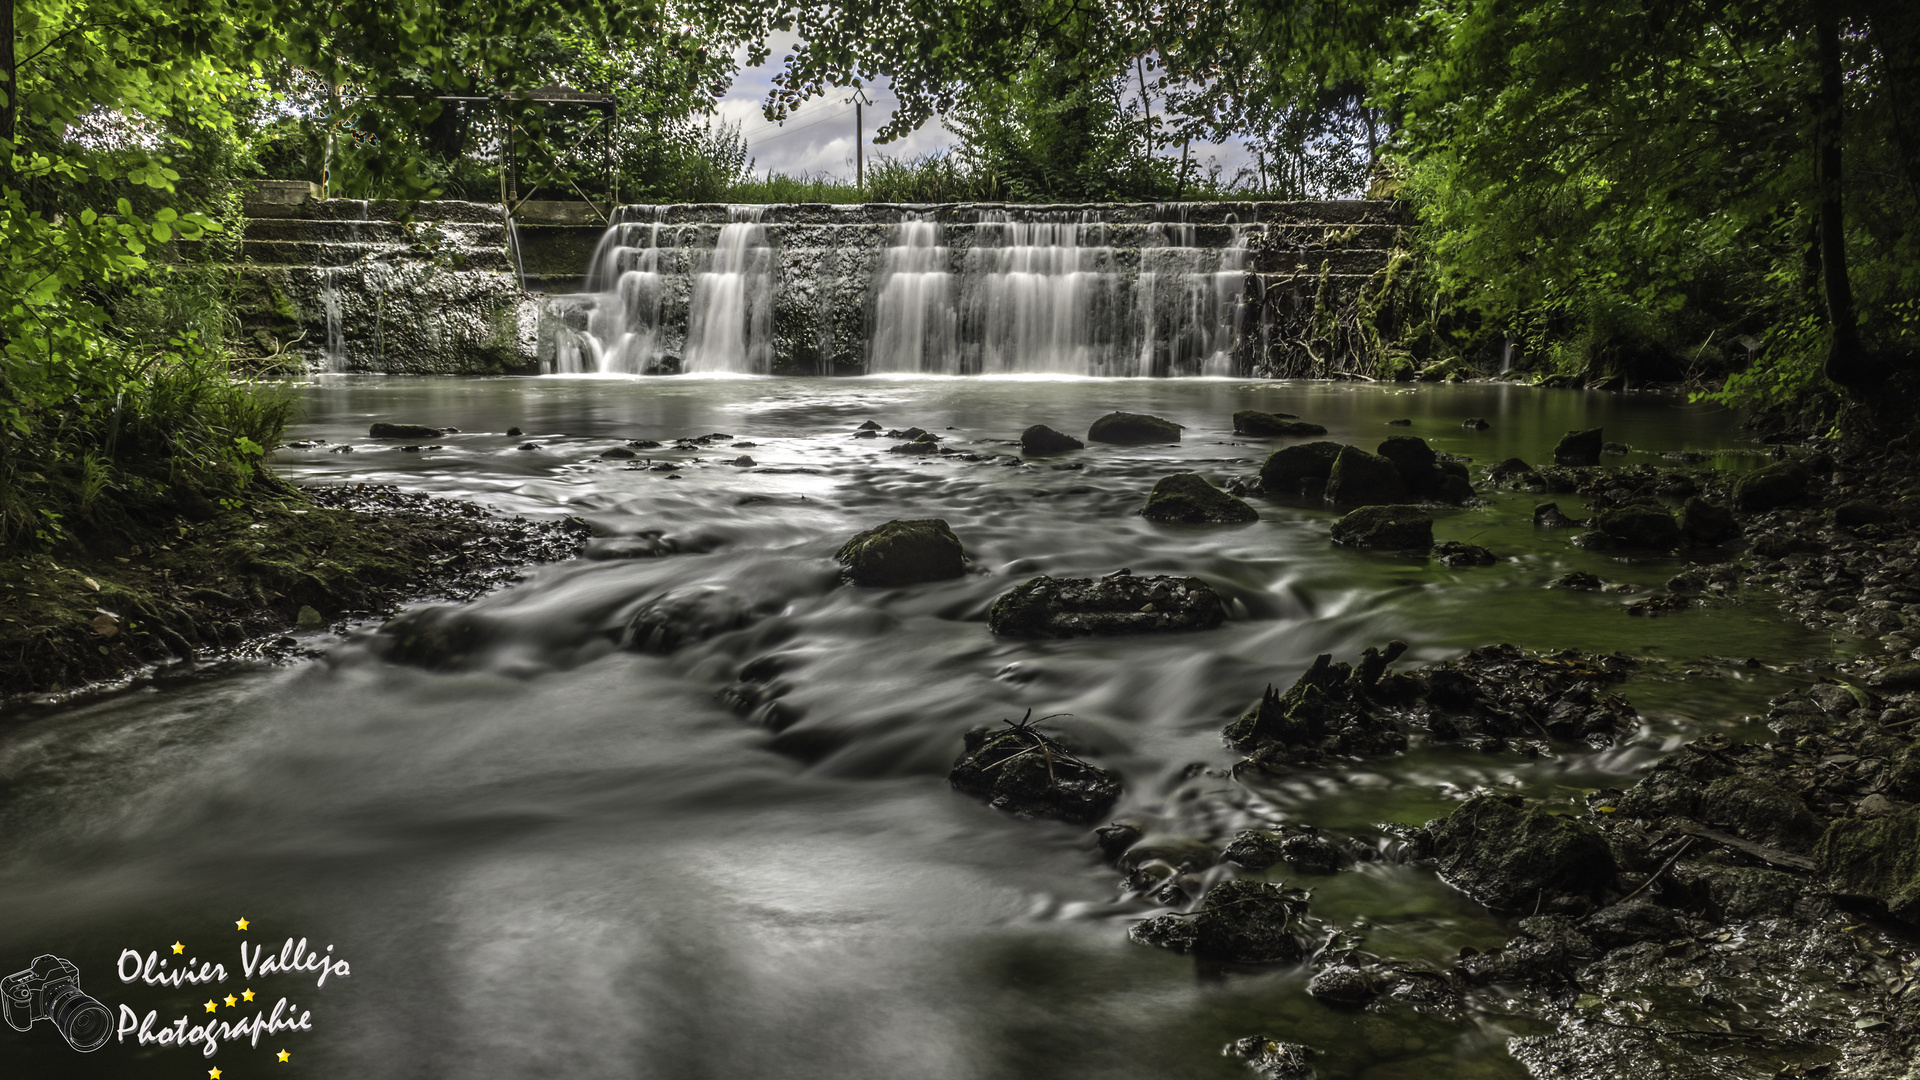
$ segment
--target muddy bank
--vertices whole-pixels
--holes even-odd
[[[542,521],[503,518],[475,505],[370,484],[308,489],[285,487],[246,506],[131,537],[110,548],[17,555],[0,562],[0,698],[75,690],[163,665],[284,651],[298,644],[288,633],[381,614],[407,599],[425,594],[465,599],[512,580],[518,566],[573,557],[584,545],[588,529],[576,520]]]

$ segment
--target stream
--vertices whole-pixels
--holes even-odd
[[[9,1041],[9,1077],[225,1076],[787,1078],[846,1080],[1251,1076],[1220,1047],[1256,1033],[1315,1046],[1321,1078],[1522,1077],[1503,1040],[1538,1028],[1492,1008],[1468,1019],[1337,1012],[1307,996],[1303,969],[1222,967],[1127,941],[1129,923],[1163,910],[1127,893],[1081,827],[1014,819],[950,790],[945,778],[967,729],[1032,712],[1076,750],[1125,779],[1115,817],[1147,823],[1149,836],[1224,843],[1238,827],[1287,820],[1369,836],[1377,823],[1421,824],[1479,788],[1571,799],[1592,788],[1625,785],[1660,752],[1711,729],[1738,735],[1788,679],[1767,666],[1832,652],[1835,642],[1780,619],[1765,595],[1662,618],[1628,617],[1629,594],[1545,588],[1572,569],[1651,590],[1685,560],[1588,552],[1531,521],[1540,496],[1487,485],[1482,468],[1512,455],[1543,463],[1562,433],[1597,426],[1636,452],[1605,461],[1623,469],[1688,450],[1735,471],[1760,461],[1730,412],[1651,394],[1214,379],[607,377],[429,379],[330,375],[301,386],[291,438],[327,444],[277,453],[273,467],[296,484],[390,483],[525,515],[577,515],[595,528],[586,558],[541,568],[457,613],[483,630],[473,651],[442,671],[385,662],[373,620],[298,635],[321,656],[290,665],[230,664],[0,723],[0,960],[12,971],[43,951],[69,957],[107,1008],[202,1023],[208,987],[122,983],[114,968],[124,949],[224,963],[216,999],[246,986],[311,1011],[311,1028],[201,1050],[123,1040],[80,1058],[53,1037]],[[1413,645],[1402,666],[1445,659],[1484,643],[1628,653],[1647,662],[1622,691],[1646,717],[1640,736],[1612,749],[1527,757],[1438,747],[1283,781],[1233,780],[1219,729],[1271,684],[1285,688],[1322,652],[1347,660],[1394,637]],[[1484,569],[1333,547],[1330,509],[1255,498],[1259,522],[1214,528],[1154,525],[1136,513],[1156,479],[1176,471],[1248,476],[1281,441],[1234,437],[1230,414],[1248,408],[1295,413],[1366,449],[1397,433],[1471,459],[1484,508],[1436,510],[1436,538],[1470,540],[1511,558]],[[1227,624],[1203,633],[1057,641],[995,639],[984,620],[993,598],[1032,575],[1095,576],[1123,569],[1204,577],[1229,600]],[[1352,928],[1371,952],[1437,961],[1504,942],[1508,926],[1419,868],[1369,861],[1311,886],[1315,916]],[[946,519],[975,563],[964,579],[891,590],[840,586],[832,552],[852,534],[892,518]],[[1021,429],[1041,422],[1076,435],[1111,410],[1151,413],[1187,425],[1177,446],[1100,447],[1024,464],[888,454],[896,439],[851,437],[860,423],[926,428],[973,455],[1017,455]],[[663,656],[618,648],[619,630],[639,607],[666,595],[720,594],[756,620]],[[240,974],[242,940],[276,953],[288,936],[351,962],[348,975]],[[734,712],[719,695],[751,663],[783,688],[779,731]],[[365,437],[375,420],[461,428],[418,453]],[[673,450],[672,439],[717,432],[754,445]],[[630,439],[663,442],[629,462],[596,456]]]

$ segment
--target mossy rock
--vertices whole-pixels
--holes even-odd
[[[889,587],[957,578],[965,574],[965,553],[961,542],[943,519],[923,519],[919,520],[894,520],[856,535],[835,552],[837,560],[843,565],[847,579],[855,585]]]
[[[1268,491],[1281,494],[1298,495],[1303,480],[1326,481],[1330,475],[1334,463],[1343,448],[1342,444],[1329,441],[1315,441],[1286,447],[1271,454],[1263,464],[1260,475],[1262,487]]]
[[[1733,499],[1736,508],[1745,511],[1761,511],[1774,509],[1790,505],[1804,498],[1813,476],[1797,463],[1787,462],[1756,470],[1741,477],[1734,486]]]
[[[1899,814],[1876,818],[1841,818],[1830,825],[1816,847],[1815,856],[1826,878],[1829,890],[1840,895],[1871,900],[1882,904],[1891,915],[1906,922],[1920,924],[1920,807],[1912,807]]]
[[[1326,492],[1327,499],[1337,505],[1356,506],[1374,506],[1409,502],[1408,486],[1398,466],[1390,459],[1372,454],[1351,446],[1345,446],[1335,459],[1329,474]]]
[[[1023,432],[1020,440],[1023,452],[1031,456],[1045,456],[1085,449],[1085,444],[1078,439],[1044,425],[1033,425]]]
[[[1149,520],[1162,523],[1179,524],[1242,523],[1257,520],[1257,513],[1245,502],[1220,490],[1196,473],[1178,473],[1164,478],[1157,482],[1140,513]]]
[[[1681,533],[1690,543],[1707,545],[1718,544],[1737,537],[1740,533],[1740,528],[1731,511],[1696,497],[1689,497],[1682,506],[1680,524]]]
[[[1534,909],[1544,901],[1564,897],[1593,898],[1617,875],[1616,863],[1603,833],[1590,823],[1522,804],[1517,798],[1483,795],[1468,800],[1449,816],[1427,824],[1427,851],[1435,860],[1441,877],[1486,906],[1507,911]]]
[[[1327,430],[1324,426],[1302,421],[1290,414],[1271,413],[1254,410],[1244,410],[1233,413],[1234,434],[1255,437],[1296,437],[1326,435]]]
[[[1554,463],[1564,466],[1593,466],[1598,464],[1604,447],[1603,428],[1570,432],[1559,441],[1554,450]]]
[[[948,775],[953,788],[987,801],[992,806],[1018,816],[1055,819],[1088,825],[1109,811],[1121,793],[1121,782],[1111,773],[1071,755],[1058,741],[1026,724],[992,728],[976,728],[965,735],[964,750]]]
[[[1087,437],[1087,441],[1121,445],[1137,445],[1181,442],[1183,426],[1165,419],[1148,415],[1114,412],[1101,417],[1091,425]]]
[[[1433,547],[1433,518],[1427,511],[1408,505],[1359,507],[1334,524],[1332,531],[1333,541],[1344,546],[1360,548],[1426,551]]]

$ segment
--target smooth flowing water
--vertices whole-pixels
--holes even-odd
[[[1220,1046],[1256,1032],[1317,1046],[1323,1077],[1514,1077],[1502,1045],[1522,1021],[1335,1013],[1306,996],[1300,969],[1225,969],[1127,942],[1126,926],[1156,909],[1129,899],[1079,827],[1012,819],[951,791],[944,779],[966,729],[1032,710],[1127,784],[1115,817],[1144,821],[1156,835],[1224,840],[1236,827],[1281,819],[1355,831],[1435,817],[1476,786],[1562,797],[1627,781],[1663,747],[1756,707],[1780,677],[1713,658],[1788,660],[1833,647],[1777,620],[1766,598],[1649,621],[1624,614],[1625,597],[1544,589],[1570,568],[1650,585],[1676,572],[1677,559],[1619,560],[1532,530],[1533,495],[1489,492],[1490,507],[1441,512],[1436,532],[1514,557],[1481,570],[1331,547],[1328,510],[1261,501],[1259,522],[1223,528],[1159,527],[1135,514],[1153,481],[1173,471],[1249,474],[1273,445],[1230,435],[1236,408],[1297,412],[1364,446],[1407,431],[1484,464],[1515,454],[1539,461],[1566,429],[1596,425],[1644,452],[1743,447],[1729,416],[1669,399],[1481,386],[1408,388],[1193,380],[845,379],[419,379],[344,377],[304,387],[296,436],[358,445],[356,454],[281,452],[275,467],[297,483],[393,482],[526,514],[578,514],[598,530],[587,558],[545,568],[465,609],[486,642],[457,670],[430,671],[382,662],[369,626],[302,634],[325,658],[285,667],[235,666],[82,704],[15,714],[0,731],[0,951],[12,971],[44,951],[74,960],[90,993],[168,1023],[252,1016],[221,1001],[244,988],[312,1010],[311,1030],[228,1044],[209,1062],[195,1049],[116,1043],[82,1058],[45,1031],[5,1038],[7,1076],[263,1075],[283,1048],[302,1075],[385,1077],[932,1078],[1243,1077]],[[1271,683],[1286,685],[1322,651],[1348,656],[1394,636],[1414,643],[1413,663],[1489,642],[1626,651],[1655,661],[1625,690],[1649,720],[1631,746],[1532,759],[1433,749],[1279,783],[1234,782],[1218,729]],[[1032,574],[1101,575],[1120,568],[1202,575],[1231,599],[1232,619],[1204,634],[1042,642],[995,639],[982,618],[993,597]],[[1357,929],[1370,950],[1438,961],[1505,940],[1504,924],[1415,868],[1372,863],[1311,884],[1315,914]],[[1180,445],[1090,450],[1022,466],[887,454],[888,440],[850,438],[861,421],[929,428],[963,451],[1003,453],[1028,423],[1077,431],[1113,408],[1155,413],[1188,425]],[[894,517],[948,519],[977,564],[965,579],[900,589],[840,587],[831,554],[848,535]],[[659,657],[617,649],[618,628],[647,601],[707,591],[732,597],[759,621]],[[214,987],[125,985],[113,973],[123,948],[169,956],[172,942],[231,973]],[[289,935],[351,962],[348,977],[240,974],[242,940],[276,951]],[[786,688],[779,734],[733,713],[718,694],[750,664]],[[672,472],[595,457],[623,441],[715,433],[755,445],[646,452]],[[363,438],[371,420],[457,426],[439,450],[410,454]]]

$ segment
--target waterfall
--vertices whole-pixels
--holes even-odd
[[[874,324],[869,351],[869,373],[958,374],[957,319],[950,294],[949,250],[942,242],[941,226],[929,216],[910,214],[893,228],[888,247],[882,251],[877,272]]]
[[[970,369],[984,373],[1054,373],[1088,375],[1135,375],[1130,362],[1115,370],[1111,336],[1122,329],[1121,295],[1115,287],[1114,250],[1105,244],[1106,225],[1091,214],[1044,213],[1024,220],[1004,210],[982,211],[974,246],[968,257],[966,327],[977,355]]]
[[[692,292],[684,370],[691,372],[719,372],[765,374],[771,371],[773,354],[773,253],[761,218],[765,207],[731,207],[730,222],[721,229],[707,268],[696,276]]]
[[[1265,226],[1238,222],[1238,208],[1126,205],[1093,208],[732,206],[623,206],[599,241],[582,294],[547,302],[542,364],[547,372],[659,374],[683,372],[764,374],[779,370],[890,374],[1058,374],[1088,376],[1238,375],[1256,351],[1251,239],[1266,235]]]
[[[337,280],[338,268],[328,267],[322,273],[321,301],[326,323],[326,337],[325,354],[327,371],[337,373],[349,370],[342,326],[342,306]]]

